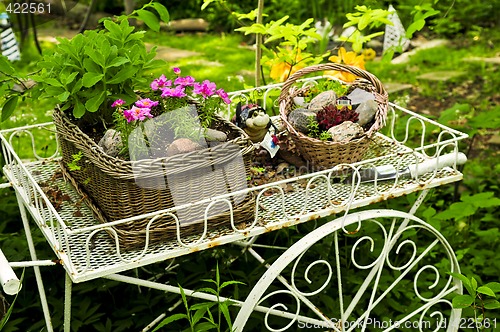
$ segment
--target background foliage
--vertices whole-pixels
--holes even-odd
[[[423,36],[445,36],[452,39],[451,46],[419,52],[406,64],[394,65],[377,61],[367,63],[367,68],[385,82],[395,81],[412,84],[414,89],[390,95],[391,100],[447,125],[468,133],[470,137],[464,144],[461,151],[468,151],[469,160],[463,170],[465,179],[458,184],[441,187],[429,196],[417,214],[441,232],[455,249],[463,274],[476,279],[480,285],[498,281],[500,266],[497,249],[500,243],[499,174],[499,146],[496,142],[500,128],[500,102],[497,89],[500,84],[498,65],[482,61],[468,62],[463,60],[468,57],[498,57],[499,32],[493,28],[498,26],[498,0],[487,3],[478,1],[457,0],[437,2],[436,8],[442,12],[432,20]],[[126,285],[112,281],[99,279],[92,282],[74,285],[73,308],[73,330],[118,331],[138,331],[164,312],[170,315],[187,313],[178,295]],[[168,64],[182,66],[183,72],[201,79],[210,79],[228,91],[241,89],[251,81],[243,70],[252,71],[253,51],[239,46],[245,41],[240,34],[177,35],[163,32],[147,34],[148,41],[158,45],[182,48],[204,53],[188,59],[176,60]],[[221,281],[238,280],[247,285],[231,285],[221,290],[221,295],[243,300],[249,289],[263,273],[264,267],[254,264],[237,246],[224,246],[167,262],[130,271],[126,274],[190,288],[209,287],[210,283],[201,285],[201,279],[215,279],[218,264]],[[311,1],[309,7],[296,0],[276,1],[266,1],[266,12],[271,20],[290,14],[290,21],[299,24],[309,17],[322,18],[320,13],[329,13],[333,22],[345,23],[345,14],[354,10],[354,1]],[[10,261],[29,260],[15,196],[11,189],[1,189],[0,194],[0,246]],[[23,288],[16,301],[13,313],[4,331],[41,331],[44,325],[32,269],[26,269]],[[164,1],[172,18],[207,17],[213,30],[229,32],[240,25],[218,7],[200,11],[200,1]],[[64,279],[64,269],[59,266],[41,269],[56,330],[62,330]],[[50,111],[47,106],[24,103],[15,115],[0,125],[4,128],[49,121]],[[267,234],[264,241],[284,247],[291,245],[314,227],[315,223],[308,224]],[[423,81],[418,79],[419,74],[439,70],[457,69],[464,71],[464,75],[445,82]],[[32,71],[39,58],[32,46],[28,45],[23,49],[23,62],[14,64],[16,70],[26,73]],[[408,210],[416,195],[381,203],[376,207]],[[39,232],[33,229],[40,259],[53,259],[54,255]],[[403,20],[412,16],[410,10],[420,0],[395,1]],[[235,11],[248,12],[256,6],[255,1],[246,0],[229,4]],[[113,13],[122,10],[119,1],[99,1],[99,9]],[[377,313],[382,318],[401,314],[402,307],[393,302],[390,306]],[[261,318],[254,318],[247,325],[249,331],[261,331]],[[170,324],[168,330],[182,330],[188,326],[184,320]],[[270,262],[281,253],[270,249],[262,252]],[[328,306],[334,306],[334,297],[324,296],[321,300]],[[366,1],[366,5],[386,7],[388,2]],[[401,296],[411,300],[414,293],[401,288]],[[463,317],[474,317],[473,307],[463,311]],[[498,311],[487,311],[487,317],[500,319]],[[361,277],[354,274],[350,282],[357,285]],[[200,60],[220,63],[224,66],[207,65]],[[43,49],[50,50],[53,45],[44,42]],[[316,252],[325,252],[325,247],[319,246]],[[197,302],[188,298],[188,303],[191,307]],[[238,309],[230,308],[233,318]],[[319,225],[328,220],[318,220]]]

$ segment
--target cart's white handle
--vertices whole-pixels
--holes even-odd
[[[445,167],[450,167],[456,165],[463,165],[467,160],[467,156],[463,153],[460,152],[456,153],[450,153],[426,160],[420,163],[416,164],[409,165],[408,168],[410,172],[412,178],[415,179],[424,174],[430,172],[441,169]]]
[[[18,293],[21,287],[20,282],[7,260],[1,249],[0,250],[0,283],[2,286],[4,292],[9,295],[14,295]]]

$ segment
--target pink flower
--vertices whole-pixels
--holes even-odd
[[[216,91],[217,95],[227,104],[230,104],[231,102],[227,93],[221,88]]]
[[[139,108],[151,108],[158,105],[160,103],[157,101],[152,101],[151,99],[147,98],[139,100],[134,104]]]
[[[166,79],[165,75],[162,74],[158,79],[153,80],[153,81],[150,85],[151,89],[155,91],[162,88],[166,87],[170,87],[172,85],[172,81]]]
[[[111,106],[113,108],[123,106],[125,103],[125,101],[121,99],[117,99],[116,102],[115,100]]]
[[[199,94],[203,96],[203,98],[207,98],[215,94],[216,90],[216,84],[207,80],[203,80],[202,84],[196,83],[195,82],[193,91],[195,94]]]
[[[195,82],[195,79],[191,76],[187,76],[183,77],[179,77],[175,79],[174,84],[186,87],[187,86],[193,86]]]
[[[125,110],[124,109],[123,114],[129,124],[132,121],[138,120],[142,121],[146,119],[146,117],[151,118],[153,117],[150,113],[151,110],[148,108],[139,108],[135,106],[134,106],[129,110]]]
[[[174,67],[173,70],[174,74],[179,75],[180,75],[181,71],[180,68],[176,67]]]
[[[173,88],[164,88],[163,87],[161,96],[162,98],[171,97],[175,97],[179,98],[186,97],[185,88],[185,87],[180,85]]]

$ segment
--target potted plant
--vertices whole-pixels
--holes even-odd
[[[87,31],[69,40],[61,38],[54,52],[44,56],[40,64],[41,71],[34,77],[40,97],[51,98],[56,105],[53,116],[62,156],[61,167],[67,177],[83,195],[99,219],[104,222],[134,217],[242,189],[246,178],[244,162],[254,147],[243,131],[217,115],[223,106],[230,102],[226,93],[210,81],[198,82],[191,76],[181,76],[180,69],[176,68],[172,80],[163,75],[151,81],[151,70],[164,67],[165,62],[155,59],[155,48],[148,51],[143,41],[143,32],[129,25],[127,15],[112,20],[107,19],[102,22],[102,29]],[[114,226],[111,233],[119,238],[120,244],[129,247],[176,236],[181,225],[183,235],[199,232],[205,228],[204,218],[206,205],[200,205],[188,211],[180,210],[153,220],[146,217]],[[209,228],[231,221],[229,213],[233,213],[235,220],[244,221],[253,213],[250,196],[244,196],[231,198],[232,208],[217,206],[208,210]],[[164,16],[163,6],[153,2],[148,5]],[[135,16],[154,22],[142,8]],[[207,187],[201,192],[199,183],[206,183]],[[219,137],[213,139],[214,131]]]
[[[284,85],[279,98],[280,108],[280,115],[292,140],[300,154],[315,167],[328,168],[341,163],[352,163],[361,160],[364,154],[369,147],[371,136],[385,124],[387,109],[387,93],[379,80],[372,74],[357,67],[341,63],[327,63],[306,67],[291,75]],[[297,80],[309,74],[324,71],[327,78],[316,85],[295,86]],[[337,75],[340,79],[331,76],[331,74]]]

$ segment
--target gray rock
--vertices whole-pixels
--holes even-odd
[[[350,99],[352,105],[357,105],[370,100],[375,100],[375,95],[369,92],[359,88],[356,88],[346,97]]]
[[[223,142],[227,141],[227,134],[221,131],[209,128],[206,128],[204,131],[204,135],[206,140],[210,142],[214,142],[218,141],[219,142]]]
[[[98,143],[98,146],[102,148],[103,152],[112,157],[117,157],[119,153],[123,147],[122,141],[120,133],[113,129],[108,129]]]
[[[166,154],[167,158],[174,155],[187,153],[202,149],[201,145],[189,139],[185,138],[180,138],[175,140],[171,143],[167,149]]]
[[[313,118],[316,122],[316,113],[313,111],[308,109],[302,108],[298,108],[293,110],[288,114],[288,120],[290,123],[296,130],[306,134],[309,132],[308,124],[310,121],[309,117],[313,117]]]
[[[367,100],[359,105],[356,109],[357,114],[358,113],[359,117],[357,122],[360,126],[364,126],[369,123],[373,120],[377,111],[378,105],[376,101],[374,100]]]
[[[335,104],[336,102],[337,97],[334,91],[330,90],[329,91],[325,91],[319,94],[312,99],[308,106],[308,109],[317,111],[330,104]]]
[[[328,130],[332,138],[332,141],[342,143],[347,143],[352,140],[359,137],[364,134],[364,129],[358,124],[350,121],[346,121],[336,126],[332,127]]]
[[[306,107],[307,105],[306,101],[305,103],[305,98],[300,96],[296,97],[294,97],[293,100],[295,105],[301,107]]]

